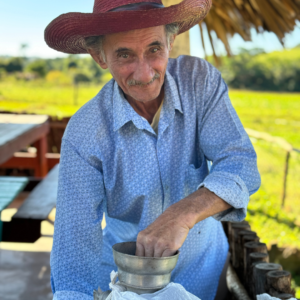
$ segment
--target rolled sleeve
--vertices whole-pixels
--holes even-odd
[[[229,99],[227,85],[225,84],[217,70],[212,70],[211,76],[207,78],[206,88],[206,97],[202,108],[203,114],[199,123],[200,141],[201,146],[206,159],[212,162],[210,173],[198,187],[205,187],[232,206],[233,207],[212,217],[220,221],[241,221],[245,218],[250,195],[257,191],[260,185],[260,177],[257,166],[257,156],[249,138],[242,125]]]
[[[232,206],[233,207],[223,212],[217,214],[213,216],[216,220],[221,221],[241,221],[245,218],[246,214],[246,208],[248,204],[249,200],[249,194],[248,190],[246,186],[239,176],[234,176],[233,174],[224,172],[215,172],[206,177],[206,179],[199,186],[198,188],[204,187],[212,192]]]
[[[103,207],[104,191],[103,176],[94,157],[91,161],[85,160],[75,147],[67,140],[63,138],[59,175],[59,180],[53,243],[50,262],[51,268],[51,285],[55,300],[74,299],[92,299],[93,290],[98,288],[101,276],[101,271],[98,267],[101,265],[102,243],[102,233],[101,222],[103,218]]]

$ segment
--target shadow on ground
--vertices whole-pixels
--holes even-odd
[[[0,250],[0,295],[1,300],[49,300],[53,297],[50,284],[50,267],[49,263],[50,257],[50,252],[29,252],[5,250]]]

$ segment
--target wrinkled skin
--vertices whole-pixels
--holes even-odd
[[[163,84],[169,56],[169,52],[164,26],[155,27],[130,31],[121,33],[106,35],[103,48],[106,56],[106,62],[102,57],[91,51],[90,53],[96,62],[104,69],[108,68],[111,73],[124,93],[128,101],[137,112],[151,122],[163,98]],[[128,86],[128,80],[140,81],[141,85]],[[159,78],[152,81],[155,74],[159,74]],[[171,39],[170,48],[172,47],[175,36]]]
[[[89,52],[96,62],[104,69],[108,68],[120,87],[123,91],[127,100],[135,110],[139,114],[145,118],[151,123],[154,116],[164,96],[163,89],[164,79],[168,61],[169,53],[164,26],[160,26],[150,28],[135,30],[121,33],[106,35],[104,42],[105,61],[101,56],[90,49]],[[195,224],[204,219],[217,213],[230,208],[230,205],[214,194],[205,188],[201,188],[187,197],[172,205],[151,224],[144,230],[138,234],[136,255],[140,256],[153,257],[171,256],[182,246],[187,236],[189,231]],[[128,84],[131,80],[140,83],[137,85],[133,85]],[[170,48],[172,47],[175,36],[171,39]],[[155,74],[159,77],[153,81]]]

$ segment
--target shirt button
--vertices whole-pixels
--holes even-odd
[[[169,190],[169,186],[167,184],[165,187],[165,190],[169,191],[167,190]]]

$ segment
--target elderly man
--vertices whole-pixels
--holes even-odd
[[[219,281],[228,254],[228,245],[220,220],[241,221],[245,218],[249,196],[259,188],[260,178],[257,169],[255,152],[245,131],[228,98],[227,87],[217,70],[205,61],[198,58],[181,56],[176,59],[168,59],[176,35],[188,29],[204,18],[211,4],[208,0],[184,1],[177,5],[164,8],[159,0],[149,2],[96,0],[93,14],[72,13],[63,15],[51,22],[45,33],[46,42],[54,49],[69,53],[89,53],[103,69],[109,69],[114,78],[102,88],[99,94],[85,105],[71,118],[63,138],[62,146],[54,242],[51,257],[51,282],[55,300],[92,299],[92,292],[99,286],[104,290],[108,289],[109,273],[116,268],[113,260],[111,247],[116,243],[126,241],[136,241],[137,246],[136,255],[151,257],[169,256],[179,249],[181,253],[178,263],[172,274],[172,280],[181,284],[190,292],[204,300],[211,300],[215,298]],[[104,212],[106,219],[106,227],[102,232],[101,223]]]

